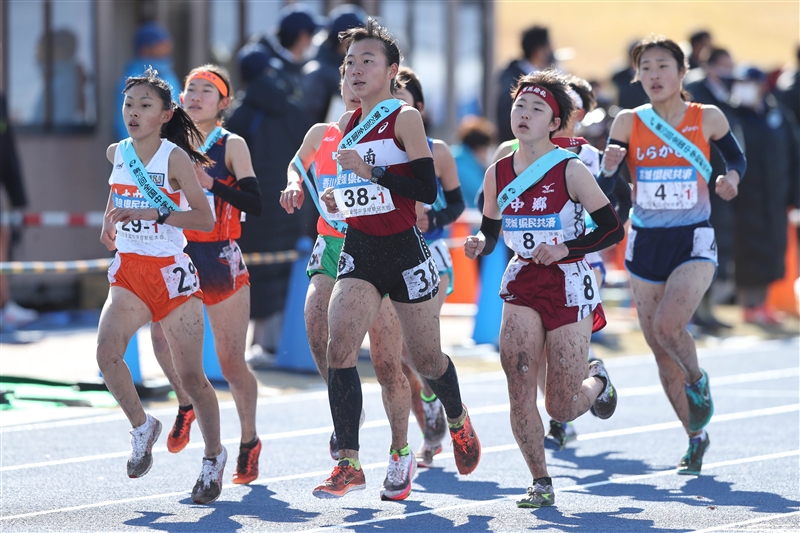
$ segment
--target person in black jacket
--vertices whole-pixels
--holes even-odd
[[[27,205],[27,199],[10,123],[8,117],[5,97],[0,93],[0,189],[5,189],[8,201],[13,211],[24,209]],[[38,316],[38,312],[23,308],[12,300],[7,276],[0,274],[0,331],[13,330],[34,321]],[[12,231],[7,220],[3,219],[0,223],[0,262],[8,261],[12,240]],[[3,215],[8,214],[7,204],[3,198]]]
[[[791,186],[800,180],[800,144],[798,140],[797,125],[790,114],[768,91],[766,74],[752,66],[744,71],[739,81],[735,82],[732,91],[732,102],[738,103],[737,112],[744,132],[745,148],[748,163],[747,178],[740,183],[739,196],[736,202],[735,247],[735,278],[746,322],[767,326],[779,325],[782,318],[765,304],[769,284],[784,277],[785,271],[784,260],[787,242],[787,208],[793,201],[789,194]]]
[[[521,44],[523,52],[523,57],[512,61],[500,75],[499,84],[499,91],[496,109],[496,120],[498,131],[498,141],[503,142],[514,138],[508,118],[510,116],[512,104],[511,91],[520,77],[548,67],[554,63],[552,48],[550,42],[548,28],[540,26],[534,26],[523,32]]]
[[[242,102],[227,122],[228,129],[244,138],[251,150],[253,166],[263,198],[264,209],[259,219],[245,220],[239,244],[244,253],[294,250],[299,238],[312,232],[314,220],[313,206],[301,209],[301,217],[291,216],[278,207],[278,199],[286,181],[285,172],[287,163],[294,156],[311,124],[303,108],[299,86],[293,85],[286,70],[274,68],[277,60],[262,43],[247,45],[239,60],[242,77],[247,84]],[[251,319],[255,319],[255,332],[252,353],[267,352],[275,353],[279,345],[282,317],[291,269],[291,262],[272,265],[249,265],[251,289]],[[254,368],[269,362],[269,356],[250,360]]]

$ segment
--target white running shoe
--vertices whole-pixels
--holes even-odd
[[[39,316],[37,311],[21,307],[12,300],[8,300],[0,311],[0,329],[7,331],[12,331],[25,326],[35,321]]]
[[[448,426],[445,415],[444,408],[440,400],[437,398],[431,402],[422,401],[422,405],[425,418],[425,427],[423,433],[425,443],[429,446],[434,447],[442,442],[447,432]]]
[[[145,423],[140,426],[130,430],[132,450],[127,462],[127,473],[130,478],[138,478],[147,474],[151,468],[153,463],[152,452],[152,447],[160,435],[162,427],[161,422],[147,413]]]
[[[424,440],[419,449],[416,453],[416,457],[418,466],[426,468],[432,467],[434,456],[440,453],[443,448],[441,443],[430,447]]]
[[[204,457],[203,460],[201,473],[192,491],[192,501],[199,504],[209,504],[217,500],[221,493],[222,487],[222,479],[227,459],[227,451],[223,445],[222,452],[217,456],[212,458]]]
[[[390,454],[389,464],[387,470],[387,474],[380,493],[382,500],[390,500],[397,501],[406,499],[411,491],[412,481],[417,469],[417,463],[413,453],[409,453],[405,456],[395,452]]]

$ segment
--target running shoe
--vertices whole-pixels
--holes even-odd
[[[254,446],[240,447],[239,455],[237,459],[237,463],[236,470],[232,477],[233,484],[248,484],[258,478],[259,474],[259,459],[262,446],[260,439],[257,438],[257,442]]]
[[[540,480],[535,480],[532,486],[528,487],[526,496],[517,501],[517,507],[522,508],[537,508],[545,506],[553,506],[555,498],[554,490],[551,484],[547,484]]]
[[[589,376],[599,377],[604,379],[606,385],[602,392],[596,399],[590,410],[593,415],[601,419],[608,419],[613,415],[617,404],[617,394],[615,389],[611,382],[602,360],[596,359],[589,364]]]
[[[744,309],[744,320],[746,323],[768,327],[780,326],[783,322],[783,318],[782,314],[773,310],[765,305],[763,305],[757,307]]]
[[[386,476],[380,494],[382,500],[387,501],[397,501],[406,499],[410,493],[412,488],[412,481],[417,469],[417,463],[414,454],[410,453],[402,455],[395,450],[390,450],[390,458]]]
[[[545,447],[557,451],[561,451],[566,447],[567,443],[577,439],[577,433],[572,423],[561,423],[551,419],[550,422],[550,430],[545,437],[544,442]]]
[[[192,491],[192,499],[194,503],[203,504],[209,504],[217,500],[221,493],[222,487],[222,480],[227,458],[227,451],[223,445],[221,453],[217,456],[212,458],[204,457],[203,460],[201,473]]]
[[[431,446],[423,441],[419,449],[416,453],[416,460],[419,467],[427,468],[432,466],[434,456],[440,453],[443,448],[441,443]]]
[[[346,495],[349,491],[356,490],[363,490],[366,486],[364,473],[362,468],[356,469],[350,459],[341,459],[334,469],[330,477],[322,484],[316,487],[311,493],[315,496],[322,499],[331,498],[338,498]]]
[[[701,378],[694,384],[685,384],[685,390],[688,402],[689,412],[689,431],[694,432],[699,431],[709,423],[714,411],[713,401],[710,394],[709,381],[708,374],[701,368]]]
[[[338,440],[334,429],[331,435],[329,442],[329,452],[332,459],[338,461],[339,455],[339,447]],[[359,429],[363,426],[365,419],[365,412],[362,407],[359,423]]]
[[[432,446],[441,443],[445,436],[447,431],[447,423],[443,406],[437,397],[432,402],[422,401],[422,405],[425,417],[425,428],[423,432],[425,443]]]
[[[167,443],[167,449],[172,453],[177,453],[183,450],[189,442],[191,425],[196,419],[193,407],[191,407],[187,410],[180,408],[175,420],[172,430],[168,436]]]
[[[132,450],[127,462],[127,473],[130,478],[138,478],[147,474],[151,468],[153,463],[152,452],[152,447],[160,435],[162,428],[161,422],[147,413],[145,424],[130,430]]]
[[[700,436],[689,439],[689,446],[686,453],[682,458],[677,467],[677,473],[683,475],[699,475],[702,467],[702,463],[705,452],[710,445],[710,437],[706,431],[704,440],[701,440]]]
[[[465,417],[462,425],[458,428],[450,427],[454,456],[457,468],[460,474],[467,475],[473,472],[477,467],[480,461],[481,455],[481,447],[479,439],[472,426],[466,407],[462,405],[465,412]]]
[[[37,320],[39,315],[37,311],[21,307],[14,300],[9,300],[0,310],[0,330],[9,332],[25,326]]]

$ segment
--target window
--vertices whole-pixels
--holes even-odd
[[[7,80],[9,115],[21,131],[73,132],[77,129],[92,128],[97,120],[95,73],[95,6],[93,0],[12,0],[6,4],[6,22]]]

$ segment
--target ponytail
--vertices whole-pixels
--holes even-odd
[[[213,162],[204,154],[198,151],[197,146],[203,145],[203,136],[185,110],[178,106],[173,107],[173,115],[169,122],[163,125],[161,131],[161,137],[166,139],[172,142],[186,152],[193,161],[203,166],[208,166]]]

